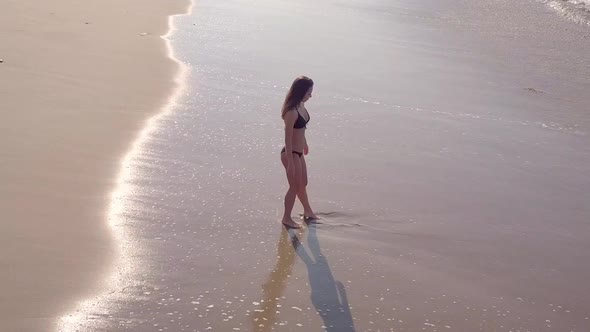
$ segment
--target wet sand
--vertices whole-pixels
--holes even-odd
[[[0,38],[2,42],[0,70],[0,150],[2,154],[0,165],[0,267],[0,331],[50,331],[61,314],[74,308],[77,301],[101,289],[101,281],[110,268],[115,248],[105,215],[120,166],[121,159],[147,118],[160,110],[174,89],[178,65],[167,57],[167,48],[161,36],[168,31],[168,15],[185,12],[190,1],[139,1],[135,0],[78,2],[61,0],[48,2],[22,1],[3,2],[0,12]]]

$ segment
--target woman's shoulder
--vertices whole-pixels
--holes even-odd
[[[290,109],[286,109],[283,113],[283,119],[287,120],[288,119],[296,119],[298,115],[296,109],[292,108]]]
[[[283,113],[286,115],[289,114],[297,114],[299,111],[299,107],[298,106],[294,107],[286,108]]]

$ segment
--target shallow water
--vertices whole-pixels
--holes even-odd
[[[190,65],[187,94],[174,112],[163,117],[131,162],[126,194],[113,229],[125,238],[118,286],[81,316],[89,319],[80,330],[182,331],[230,330],[388,331],[584,331],[589,329],[588,268],[589,251],[590,123],[585,107],[588,103],[586,69],[577,68],[576,55],[588,48],[571,40],[583,37],[584,29],[553,15],[551,24],[570,29],[568,38],[555,39],[555,32],[545,34],[546,44],[565,45],[548,54],[526,33],[548,14],[537,3],[525,21],[512,21],[503,1],[455,8],[451,2],[371,1],[233,1],[220,3],[206,0],[197,2],[192,15],[178,19],[179,30],[172,38],[181,60]],[[313,97],[308,104],[312,119],[308,127],[310,194],[316,210],[323,213],[323,223],[300,231],[283,232],[278,224],[286,184],[278,156],[282,143],[280,104],[292,79],[303,73],[317,81]],[[487,24],[495,19],[503,25],[492,30]],[[507,40],[509,31],[521,31]]]

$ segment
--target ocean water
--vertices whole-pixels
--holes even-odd
[[[590,215],[590,128],[587,56],[586,27],[563,18],[536,1],[514,5],[504,1],[470,1],[462,5],[452,1],[298,1],[236,0],[221,2],[205,0],[196,2],[191,15],[176,18],[177,31],[170,37],[178,58],[188,65],[186,86],[172,111],[157,118],[127,161],[110,216],[120,255],[104,295],[82,302],[78,310],[62,318],[62,329],[73,331],[299,331],[585,331],[590,329],[590,302],[588,298]],[[312,117],[308,127],[310,198],[325,223],[302,230],[286,232],[278,225],[286,183],[278,155],[283,143],[280,104],[292,80],[303,73],[315,79],[314,96],[307,105]]]
[[[560,14],[568,19],[580,24],[590,26],[590,2],[586,1],[578,0],[543,0],[543,2]]]

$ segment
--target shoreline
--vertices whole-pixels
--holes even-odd
[[[0,29],[6,48],[0,55],[0,89],[2,93],[0,109],[4,110],[0,145],[4,154],[0,177],[4,185],[0,190],[0,207],[5,221],[0,225],[0,265],[9,272],[1,275],[0,330],[50,331],[56,329],[56,320],[76,306],[80,314],[80,300],[104,290],[104,279],[118,262],[121,244],[108,220],[113,212],[112,201],[125,174],[125,165],[120,162],[136,149],[154,119],[170,110],[182,90],[182,82],[187,68],[175,58],[168,38],[174,30],[173,21],[174,16],[190,13],[192,1],[157,2],[147,3],[131,0],[124,3],[74,4],[66,2],[43,4],[9,3],[0,22]]]
[[[90,310],[96,311],[98,307],[110,304],[106,299],[118,291],[121,291],[132,284],[127,277],[131,270],[137,273],[139,262],[135,262],[135,269],[130,269],[124,265],[132,260],[134,250],[129,243],[130,237],[125,235],[126,227],[116,227],[124,225],[124,206],[120,203],[129,193],[129,183],[131,179],[132,160],[140,154],[142,146],[153,131],[157,129],[156,124],[159,119],[173,110],[186,87],[185,81],[189,70],[188,66],[176,57],[170,38],[177,29],[174,23],[175,17],[180,16],[190,15],[194,6],[194,2],[190,0],[185,12],[168,16],[168,32],[160,37],[165,42],[167,57],[176,63],[178,67],[175,76],[175,87],[164,105],[158,112],[145,120],[142,128],[131,144],[121,161],[115,187],[111,194],[107,220],[118,252],[115,256],[115,261],[111,265],[111,271],[105,279],[106,286],[100,292],[83,299],[73,308],[60,317],[58,321],[58,331],[78,331],[79,324],[87,320],[87,315]]]

